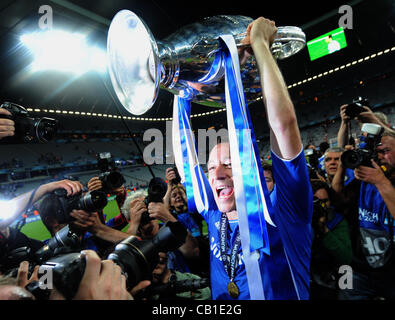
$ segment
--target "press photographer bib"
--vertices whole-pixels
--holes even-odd
[[[361,185],[359,204],[359,216],[360,242],[363,254],[364,255],[369,266],[373,268],[378,268],[386,266],[393,256],[393,245],[391,242],[391,238],[393,241],[393,228],[394,220],[390,214],[380,194],[375,186],[373,185],[362,182]]]

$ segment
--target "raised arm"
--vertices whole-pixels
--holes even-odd
[[[68,195],[73,195],[78,193],[82,191],[83,187],[81,183],[77,181],[66,180],[62,180],[45,184],[37,188],[35,194],[33,195],[34,190],[23,194],[7,202],[1,210],[5,210],[9,212],[4,212],[4,214],[8,214],[7,218],[0,221],[0,229],[4,228],[11,224],[16,219],[26,210],[31,198],[30,206],[41,199],[44,195],[53,191],[57,189],[62,188],[66,190]]]
[[[276,62],[271,53],[270,48],[276,34],[277,30],[274,22],[261,17],[251,23],[247,30],[247,38],[249,38],[258,66],[269,125],[271,130],[271,148],[279,157],[288,160],[293,158],[299,154],[302,148],[302,144],[296,116],[293,104],[290,98],[285,82]]]

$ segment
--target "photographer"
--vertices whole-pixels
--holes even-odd
[[[44,243],[38,240],[29,238],[18,229],[9,227],[14,221],[41,199],[53,191],[61,188],[65,190],[65,193],[71,196],[82,191],[82,185],[78,182],[67,180],[62,180],[42,185],[30,192],[21,195],[9,201],[8,202],[6,207],[9,212],[2,212],[2,214],[6,216],[3,220],[0,220],[0,265],[3,272],[7,271],[8,269],[16,267],[13,260],[8,257],[10,253],[19,248],[25,248],[33,253],[42,247]],[[53,233],[54,234],[62,228],[59,225],[58,228],[54,228]]]
[[[372,299],[379,297],[387,299],[395,299],[395,253],[393,249],[393,231],[395,212],[395,134],[387,130],[382,135],[374,148],[377,153],[377,159],[370,158],[370,164],[359,165],[354,171],[355,179],[345,187],[341,175],[343,171],[344,163],[340,170],[335,176],[333,187],[339,194],[343,194],[348,204],[348,219],[351,226],[354,257],[352,262],[353,274],[353,289],[341,290],[341,298],[353,300]]]
[[[89,212],[85,210],[74,208],[69,208],[64,204],[71,200],[69,200],[59,196],[59,195],[51,193],[45,196],[42,200],[38,208],[39,213],[42,221],[53,237],[54,237],[57,232],[68,226],[70,231],[75,234],[79,239],[81,248],[90,249],[98,252],[100,256],[110,247],[115,243],[123,240],[129,236],[125,233],[109,227],[101,223],[100,219],[97,212]]]
[[[81,220],[87,219],[89,220],[88,224],[91,224],[87,234],[86,234],[85,238],[94,243],[90,248],[101,253],[106,251],[111,244],[117,241],[124,239],[125,233],[120,231],[128,225],[128,221],[122,213],[121,210],[127,196],[127,192],[123,184],[123,178],[121,174],[117,172],[118,182],[114,185],[107,186],[99,176],[90,178],[87,186],[89,191],[94,191],[98,190],[103,191],[111,195],[115,195],[120,214],[109,220],[107,222],[103,210],[97,210],[99,211],[88,217],[80,216]]]
[[[395,132],[389,127],[388,121],[383,113],[379,112],[374,112],[367,106],[361,106],[359,111],[353,112],[348,111],[349,105],[345,104],[340,107],[340,111],[341,123],[338,133],[337,138],[338,146],[343,148],[347,145],[350,145],[350,124],[353,119],[357,120],[360,124],[367,123],[374,123],[379,125],[385,129],[385,130]]]
[[[120,213],[119,215],[111,219],[106,223],[105,218],[103,211],[99,211],[99,216],[102,223],[104,223],[110,227],[120,230],[127,226],[128,222],[125,218],[123,214]],[[120,211],[122,207],[127,196],[127,192],[123,184],[107,190],[104,190],[110,194],[116,196],[116,202]],[[89,181],[87,185],[89,191],[98,190],[103,190],[103,183],[99,177],[92,177]]]
[[[164,223],[168,221],[175,222],[178,220],[170,213],[164,203],[156,202],[149,203],[147,208],[145,201],[148,195],[141,190],[140,192],[136,192],[126,198],[122,211],[130,222],[127,232],[128,235],[136,235],[144,239],[151,239],[158,233],[160,225],[159,220]],[[194,239],[189,231],[185,243],[179,248],[169,253],[168,265],[169,269],[177,270],[181,272],[190,272],[190,267],[187,262],[188,258],[196,257],[199,253],[199,247],[197,246],[195,238]]]
[[[352,257],[351,242],[348,223],[341,212],[341,204],[334,191],[330,189],[326,183],[321,181],[311,181],[314,198],[314,206],[312,222],[313,239],[311,265],[311,291],[310,300],[336,299],[338,295],[338,270],[341,265],[346,265],[350,264]]]
[[[91,250],[86,250],[81,252],[82,258],[86,259],[86,267],[77,291],[73,299],[76,300],[133,300],[131,293],[126,290],[126,278],[121,272],[121,268],[110,260],[101,260],[95,252]],[[28,275],[29,263],[25,261],[21,263],[16,278],[8,276],[0,276],[0,300],[34,300],[38,299],[26,288],[27,285],[39,281],[38,274],[38,266],[36,266],[31,276]],[[65,300],[65,298],[56,288],[52,288],[48,294],[48,300]],[[140,283],[133,289],[134,292],[147,286],[149,282],[145,281]]]

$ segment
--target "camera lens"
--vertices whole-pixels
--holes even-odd
[[[107,181],[110,186],[114,189],[121,187],[124,182],[124,180],[123,175],[116,171],[112,171],[107,177],[108,180]]]
[[[341,157],[342,165],[343,163],[344,167],[351,169],[354,169],[361,165],[361,164],[363,161],[363,157],[360,152],[358,152],[354,150],[348,150],[343,153]]]
[[[33,119],[33,125],[35,129],[35,138],[40,142],[47,142],[53,139],[57,131],[57,126],[58,128],[57,122],[55,119],[47,118],[43,118],[37,119]]]
[[[86,194],[82,197],[80,199],[78,204],[78,208],[85,211],[90,212],[94,212],[103,209],[107,204],[107,198],[105,193],[100,191],[91,191]]]

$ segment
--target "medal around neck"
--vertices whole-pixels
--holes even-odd
[[[229,294],[232,298],[237,299],[240,293],[239,290],[238,286],[232,281],[231,280],[228,284],[227,289]]]
[[[228,34],[233,36],[238,48],[250,46],[242,42],[245,37],[247,27],[254,20],[249,17],[238,15],[221,15],[207,18],[200,22],[188,25],[175,32],[161,41],[156,40],[143,20],[130,10],[122,10],[114,16],[108,32],[107,47],[108,69],[114,90],[119,100],[127,111],[135,115],[141,115],[148,111],[154,104],[158,96],[160,88],[167,90],[173,94],[203,105],[222,108],[226,106],[225,89],[225,68],[219,39],[221,35]],[[300,51],[305,45],[305,34],[300,28],[287,26],[278,28],[276,37],[271,48],[273,56],[277,59],[284,59]],[[262,95],[258,70],[254,56],[250,56],[241,63],[240,67],[245,96],[248,103],[256,102]]]

